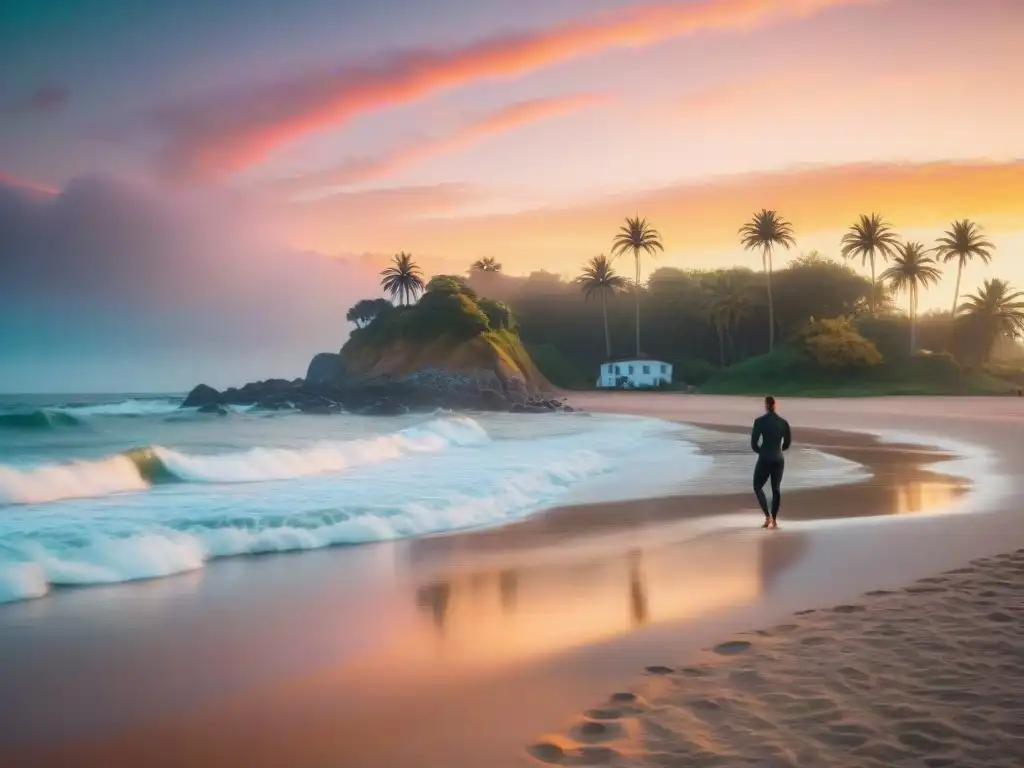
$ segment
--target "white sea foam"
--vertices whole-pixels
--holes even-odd
[[[387,435],[349,441],[321,441],[307,447],[294,449],[257,448],[245,451],[218,455],[194,455],[157,446],[151,452],[172,475],[185,482],[234,483],[292,479],[348,470],[374,463],[397,459],[409,454],[440,451],[452,446],[474,445],[488,441],[487,433],[476,421],[464,417],[449,417]],[[150,485],[135,462],[126,455],[115,455],[97,460],[47,464],[34,467],[16,467],[0,465],[0,504],[31,504],[146,490]]]
[[[116,455],[95,461],[77,461],[23,468],[0,465],[0,504],[33,504],[75,498],[89,497],[143,490],[150,486],[141,475],[137,466],[126,456]]]
[[[348,470],[378,462],[397,459],[409,454],[439,451],[452,446],[464,446],[485,443],[489,438],[478,422],[465,417],[452,417],[432,421],[422,427],[414,427],[392,434],[344,442],[319,442],[307,448],[295,449],[256,448],[238,453],[219,455],[191,455],[156,446],[152,451],[170,473],[187,482],[236,483],[292,479]]]
[[[73,416],[95,417],[110,416],[157,416],[173,413],[179,410],[180,401],[172,399],[129,399],[123,401],[107,403],[80,405],[69,405],[54,407],[53,410],[66,413]]]

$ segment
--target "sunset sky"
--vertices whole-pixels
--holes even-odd
[[[1024,288],[1024,54],[1024,4],[1018,0],[613,0],[379,0],[373,3],[320,0],[145,3],[132,0],[52,1],[0,5],[0,292],[5,333],[0,390],[58,387],[74,375],[84,389],[105,388],[114,377],[140,389],[185,387],[197,376],[234,381],[250,375],[299,374],[308,354],[344,341],[344,308],[372,289],[380,262],[399,249],[411,251],[429,271],[462,271],[479,256],[495,256],[511,274],[546,269],[571,276],[588,257],[607,250],[620,219],[639,212],[663,233],[667,253],[651,266],[708,267],[761,263],[739,247],[735,231],[756,208],[776,208],[795,225],[799,248],[837,256],[840,232],[860,213],[881,211],[905,237],[930,241],[954,218],[974,217],[999,248],[994,263],[967,271],[964,291],[997,274]],[[923,298],[925,307],[952,303],[952,279]]]

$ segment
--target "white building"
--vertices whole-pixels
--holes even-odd
[[[597,388],[653,388],[663,385],[672,384],[672,365],[662,361],[649,359],[625,359],[606,363],[601,366],[597,384]]]

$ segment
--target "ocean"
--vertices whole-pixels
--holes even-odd
[[[521,415],[441,412],[397,417],[320,416],[239,408],[222,417],[180,408],[181,398],[163,396],[55,396],[0,396],[0,603],[40,597],[55,588],[163,577],[198,569],[214,558],[360,544],[503,524],[558,505],[666,494],[712,477],[715,460],[691,441],[692,429],[679,424],[635,417],[581,414]],[[803,484],[826,484],[857,478],[857,467],[834,457],[806,455]]]

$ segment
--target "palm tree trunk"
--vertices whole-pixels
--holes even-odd
[[[914,352],[918,349],[918,287],[914,284],[910,284],[910,356],[912,357]]]
[[[635,267],[636,281],[635,285],[636,299],[636,353],[638,360],[641,354],[640,337],[640,257],[639,250],[635,250]]]
[[[945,340],[944,351],[948,351],[955,329],[955,322],[961,283],[962,273],[964,263],[961,258],[958,262],[958,266],[953,303],[951,313],[950,328]]]
[[[606,345],[606,360],[611,360],[612,358],[610,335],[607,307],[607,292],[602,289],[602,301],[605,339]]]
[[[874,252],[873,249],[870,254],[871,276],[870,314],[873,319],[876,315],[876,294],[877,290],[876,285],[876,274]]]
[[[771,249],[766,247],[765,259],[765,263],[767,278],[768,306],[769,306],[769,353],[773,353],[775,332],[774,313],[774,307],[772,291],[772,262]]]

